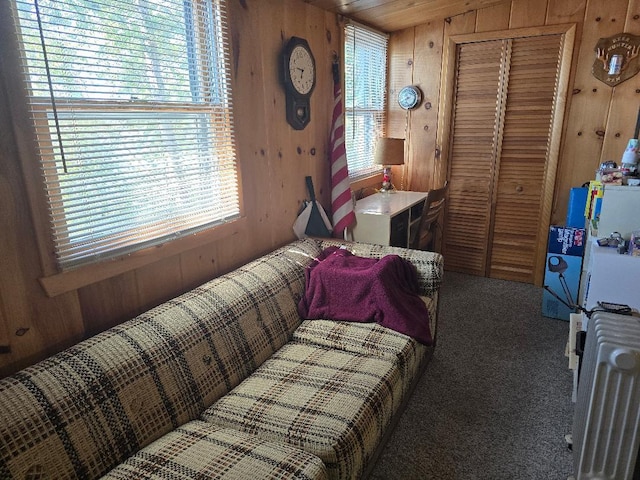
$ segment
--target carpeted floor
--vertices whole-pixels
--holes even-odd
[[[570,433],[573,410],[571,399],[572,378],[564,353],[569,323],[541,316],[542,289],[531,285],[446,272],[442,291],[437,348],[383,454],[378,461],[371,478],[378,480],[419,480],[532,479],[539,480],[566,479],[572,472],[571,452],[566,447],[564,435]]]

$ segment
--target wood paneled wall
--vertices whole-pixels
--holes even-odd
[[[438,22],[433,22],[392,33],[390,41],[390,95],[388,136],[407,138],[408,144],[408,164],[403,168],[406,176],[405,189],[424,190],[442,185],[447,175],[439,156],[442,147],[436,134],[439,119],[444,115],[437,110],[441,95],[448,95],[440,81],[442,68],[442,48],[444,40],[451,35],[572,23],[577,24],[577,35],[574,49],[569,92],[566,109],[551,221],[556,224],[564,224],[570,188],[594,178],[596,167],[606,159],[619,162],[628,140],[632,137],[640,103],[640,74],[613,88],[597,80],[590,72],[595,56],[594,48],[599,38],[606,37],[622,32],[640,34],[640,0],[513,0],[512,2],[470,12]],[[398,90],[409,83],[419,85],[426,96],[421,108],[408,113],[401,110],[395,101]]]
[[[242,190],[245,218],[236,235],[156,262],[133,271],[51,298],[47,297],[38,282],[41,270],[27,190],[22,173],[24,162],[33,162],[34,158],[25,158],[20,143],[31,137],[24,116],[24,100],[18,85],[17,65],[10,52],[1,50],[0,123],[0,353],[0,378],[83,339],[132,317],[209,279],[213,278],[295,238],[292,227],[302,201],[307,198],[304,177],[311,174],[321,203],[329,210],[329,186],[328,145],[333,96],[331,67],[333,51],[341,52],[341,29],[336,15],[296,0],[228,0],[233,50],[233,97],[237,151],[242,177]],[[304,131],[295,131],[285,122],[284,93],[279,81],[278,60],[283,43],[292,35],[307,38],[316,60],[317,84],[311,100],[311,121]],[[10,49],[8,18],[4,7],[0,13],[0,49]]]
[[[328,208],[329,198],[328,140],[332,102],[331,52],[341,50],[340,29],[337,16],[298,0],[229,0],[233,52],[234,108],[238,157],[241,170],[245,221],[234,236],[156,262],[133,271],[48,299],[38,282],[42,269],[22,170],[31,172],[34,158],[21,158],[25,149],[19,145],[30,137],[24,115],[24,101],[17,85],[17,65],[7,51],[11,46],[5,1],[0,14],[0,172],[0,378],[93,334],[120,322],[295,238],[290,228],[306,195],[304,177],[312,174],[320,201]],[[638,76],[612,89],[590,75],[596,39],[624,31],[640,35],[640,0],[517,0],[396,32],[391,35],[389,80],[390,98],[388,136],[407,138],[408,163],[395,172],[404,189],[425,190],[441,184],[446,176],[439,155],[437,128],[442,112],[437,111],[441,93],[442,45],[448,35],[566,23],[578,24],[578,37],[574,51],[571,86],[573,93],[568,101],[552,218],[553,223],[564,223],[569,188],[591,179],[597,166],[603,160],[620,158],[627,140],[631,137],[640,100],[640,80]],[[312,120],[304,131],[294,131],[286,124],[284,113],[284,94],[278,80],[277,61],[282,44],[292,35],[307,38],[314,53],[318,70],[318,83],[311,102]],[[426,96],[419,110],[403,112],[394,100],[402,85],[419,84]]]

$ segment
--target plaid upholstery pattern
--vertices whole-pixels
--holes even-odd
[[[323,480],[327,478],[326,468],[319,458],[301,450],[284,444],[271,443],[245,433],[212,425],[201,421],[192,421],[164,436],[136,454],[107,474],[103,480],[178,479],[188,480],[210,478],[230,480],[243,480],[252,479],[261,480],[278,479]]]
[[[141,448],[199,415],[207,407],[230,390],[287,342],[300,320],[297,311],[297,303],[304,289],[304,266],[320,252],[317,242],[309,241],[288,245],[229,274],[214,280],[115,328],[111,329],[0,382],[0,478],[35,478],[40,475],[50,478],[97,478]]]
[[[372,357],[293,342],[283,347],[241,384],[205,411],[201,418],[215,424],[241,430],[271,441],[288,443],[320,457],[326,466],[331,479],[352,479],[359,478],[402,399],[403,386],[396,363],[377,357]]]
[[[428,347],[421,344],[412,338],[374,323],[366,323],[324,320],[305,320],[294,333],[293,340],[303,343],[364,355],[383,358],[396,363],[401,373],[403,383],[408,388],[417,372],[421,361]]]
[[[329,239],[319,241],[321,250],[333,245],[344,246],[355,255],[364,257],[375,258],[381,258],[386,255],[395,254],[407,260],[416,267],[418,275],[419,287],[419,294],[422,296],[433,297],[442,284],[444,260],[440,253],[401,248],[361,243],[344,242],[337,240]]]
[[[96,336],[0,382],[0,478],[94,479],[101,476],[146,446],[193,420],[221,396],[220,406],[228,409],[211,411],[206,417],[229,415],[229,424],[304,446],[306,450],[322,452],[333,478],[351,478],[358,475],[401,399],[403,380],[398,363],[379,357],[292,343],[282,349],[300,323],[296,307],[304,291],[304,269],[325,247],[339,242],[305,239],[280,248],[235,271],[207,283],[136,318]],[[422,294],[434,299],[442,278],[442,259],[437,254],[350,243],[355,255],[380,257],[388,253],[399,253],[417,266]],[[230,407],[246,395],[239,407],[257,415],[247,419],[235,417]],[[250,379],[229,398],[222,397],[250,375]],[[284,420],[292,422],[292,431],[282,431]],[[263,393],[250,391],[253,384],[262,385]],[[178,431],[177,439],[194,434]],[[200,462],[197,468],[210,468]]]

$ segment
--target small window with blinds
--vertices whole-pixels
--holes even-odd
[[[344,60],[345,64],[345,144],[350,177],[359,178],[379,171],[380,167],[373,163],[375,143],[378,137],[384,136],[386,97],[387,52],[388,36],[352,22],[345,26]]]
[[[229,58],[224,0],[14,0],[14,19],[19,37],[22,61],[47,196],[56,258],[61,271],[120,256],[234,220],[240,216],[239,195],[231,109]]]

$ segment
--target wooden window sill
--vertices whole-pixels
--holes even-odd
[[[233,235],[237,235],[246,224],[246,217],[242,217],[229,223],[163,244],[138,251],[120,258],[84,266],[65,272],[39,278],[39,280],[48,297],[52,297],[81,288],[88,285],[140,268],[158,261]]]

